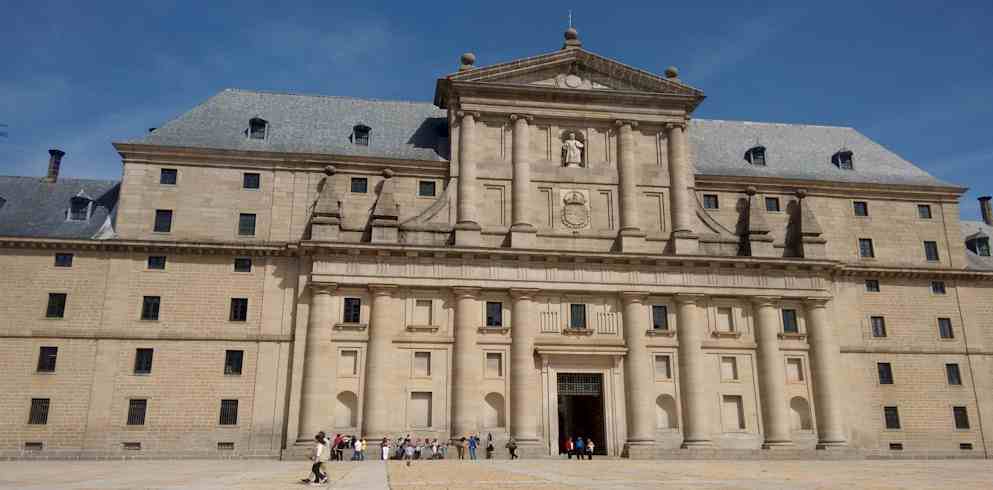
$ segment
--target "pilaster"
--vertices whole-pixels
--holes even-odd
[[[618,168],[620,203],[620,229],[618,238],[620,251],[625,252],[647,252],[645,239],[646,235],[641,229],[639,225],[637,184],[638,184],[639,174],[634,151],[634,141],[633,128],[637,127],[638,122],[619,120],[614,123],[618,128]]]
[[[540,412],[538,395],[539,391],[539,372],[535,364],[534,347],[534,338],[536,334],[536,321],[533,314],[533,304],[537,289],[511,289],[512,302],[511,353],[510,365],[511,385],[511,417],[510,421],[511,433],[520,445],[540,446],[541,442],[539,431]]]
[[[646,332],[649,328],[649,316],[645,309],[644,300],[647,296],[647,292],[637,291],[625,291],[620,294],[623,305],[623,332],[628,351],[624,358],[625,368],[627,420],[628,424],[627,437],[627,452],[630,458],[650,458],[654,456],[655,435],[654,396],[655,392],[652,366],[653,360],[647,347]]]
[[[679,382],[684,434],[682,448],[710,447],[712,445],[710,427],[705,359],[702,346],[706,324],[699,304],[706,298],[701,294],[677,294],[675,299],[678,304],[677,327],[679,370]]]
[[[475,247],[480,245],[481,235],[477,203],[478,195],[477,171],[474,148],[476,135],[475,126],[480,113],[459,111],[457,115],[461,118],[460,127],[459,152],[458,201],[457,209],[458,219],[455,228],[455,245],[460,246],[468,246]]]
[[[694,180],[693,171],[690,167],[686,138],[687,125],[683,123],[669,123],[667,127],[668,157],[673,230],[672,237],[672,252],[677,255],[690,255],[699,253],[699,242],[692,225],[695,211]]]
[[[764,449],[792,445],[789,414],[785,392],[785,361],[779,346],[779,318],[777,314],[778,297],[756,297],[752,299],[756,309],[756,330],[757,342],[758,380],[765,439],[763,445]]]
[[[363,424],[362,436],[371,439],[379,438],[391,433],[390,420],[391,402],[395,397],[389,396],[398,390],[390,382],[393,376],[392,353],[392,339],[395,329],[401,322],[399,310],[394,304],[393,295],[398,286],[377,284],[369,286],[372,297],[369,332],[369,338],[366,358],[365,401],[362,420]],[[325,409],[334,405],[328,404]]]
[[[823,449],[834,447],[842,447],[847,445],[842,414],[842,395],[839,377],[840,355],[837,338],[827,314],[828,298],[808,298],[805,302],[805,309],[807,316],[807,326],[811,351],[811,367],[816,407],[818,439],[817,449]]]
[[[476,344],[477,331],[481,316],[479,301],[479,288],[452,288],[455,301],[454,350],[453,355],[452,383],[453,403],[451,436],[455,437],[479,431],[477,416],[481,408],[479,388],[481,380],[480,371],[480,357]]]
[[[513,177],[512,182],[512,206],[511,247],[516,248],[534,248],[537,231],[532,222],[530,214],[530,193],[531,189],[530,168],[530,163],[527,158],[529,146],[529,121],[533,120],[533,116],[527,115],[511,114],[510,119],[513,123],[512,160]]]
[[[298,441],[309,441],[319,431],[330,427],[330,414],[326,408],[333,405],[334,397],[327,362],[332,350],[330,335],[333,321],[332,310],[333,294],[336,288],[336,284],[318,284],[312,283],[310,287],[311,293],[311,302],[308,320],[306,346],[305,346]]]

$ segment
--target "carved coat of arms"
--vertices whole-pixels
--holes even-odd
[[[563,202],[564,206],[561,215],[561,220],[566,227],[577,230],[589,227],[590,213],[587,204],[587,200],[584,194],[581,192],[573,190],[564,193]]]

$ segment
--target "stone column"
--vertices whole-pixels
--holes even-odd
[[[475,157],[475,126],[479,113],[458,111],[457,115],[461,117],[459,145],[459,164],[458,197],[457,209],[458,217],[455,229],[456,246],[478,246],[480,239],[480,229],[477,201],[479,193],[477,182],[477,171]]]
[[[785,363],[779,344],[779,318],[776,298],[766,297],[757,297],[752,299],[756,309],[756,324],[758,380],[765,439],[763,446],[764,449],[792,445],[790,422],[785,390]]]
[[[653,359],[647,347],[646,332],[649,328],[649,317],[643,302],[648,293],[642,292],[622,292],[622,298],[624,307],[623,314],[624,337],[628,350],[625,360],[625,377],[627,397],[627,416],[628,428],[627,441],[629,458],[652,458],[654,449],[656,428],[654,408],[655,388],[653,370]]]
[[[808,334],[810,339],[811,371],[815,396],[818,436],[818,449],[847,445],[842,412],[842,394],[838,374],[842,369],[837,338],[827,314],[826,306],[829,298],[808,298],[805,304]]]
[[[527,157],[529,146],[529,133],[528,122],[534,118],[528,115],[520,115],[514,114],[509,117],[513,121],[512,148],[512,166],[513,170],[512,187],[512,211],[511,246],[515,248],[533,248],[535,244],[536,232],[530,215],[529,196],[531,188],[530,171],[530,163]]]
[[[379,439],[397,427],[390,427],[390,412],[396,408],[390,405],[399,401],[392,398],[389,379],[392,375],[392,362],[393,350],[392,345],[394,325],[400,321],[397,313],[399,309],[393,304],[392,295],[397,286],[391,285],[369,285],[372,299],[369,329],[369,340],[367,344],[362,436],[372,439]]]
[[[520,445],[536,446],[540,444],[539,434],[540,406],[538,397],[539,385],[539,373],[535,366],[533,348],[537,322],[533,314],[533,299],[538,290],[532,289],[512,289],[510,292],[513,299],[511,333],[510,385],[511,397],[511,433]]]
[[[637,122],[627,121],[615,121],[618,128],[618,172],[620,200],[620,231],[619,235],[621,252],[643,252],[645,234],[640,228],[639,222],[637,185],[639,178],[637,165],[634,150],[634,141],[633,128],[637,126]]]
[[[304,356],[298,441],[311,441],[316,433],[329,427],[331,412],[328,407],[333,407],[334,394],[330,385],[328,360],[331,355],[330,333],[332,326],[332,295],[337,285],[332,284],[312,284],[310,285],[311,293],[311,300],[308,320],[306,344]]]
[[[455,331],[452,374],[453,411],[451,436],[455,437],[480,430],[477,423],[481,406],[479,392],[481,378],[480,373],[482,360],[476,345],[477,330],[481,323],[481,316],[478,299],[479,288],[453,288],[455,299]]]
[[[684,436],[682,448],[707,447],[711,445],[710,407],[708,401],[706,367],[705,357],[701,347],[706,326],[702,308],[697,303],[703,300],[703,295],[689,294],[680,294],[675,297],[678,304],[677,329],[679,368],[679,378]]]
[[[699,252],[697,237],[693,232],[693,223],[695,210],[694,181],[693,170],[690,165],[686,140],[686,123],[672,123],[667,126],[668,157],[670,185],[670,199],[672,211],[673,237],[673,249],[676,254],[694,254]]]

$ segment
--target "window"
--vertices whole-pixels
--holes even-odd
[[[570,304],[570,328],[577,329],[583,329],[587,328],[586,317],[586,304]]]
[[[122,449],[131,451],[134,450],[141,450],[141,442],[123,442],[122,445]]]
[[[352,142],[357,145],[365,146],[369,146],[371,128],[367,126],[359,124],[353,127]]]
[[[652,305],[652,326],[653,330],[665,331],[669,329],[668,324],[668,314],[666,305]]]
[[[990,256],[990,245],[988,237],[976,237],[966,241],[966,247],[974,253],[980,256]]]
[[[792,309],[782,309],[783,327],[783,332],[787,334],[795,334],[799,333],[799,330],[796,310]]]
[[[224,373],[226,375],[241,375],[242,371],[244,352],[241,350],[225,350]]]
[[[721,358],[721,376],[723,381],[731,381],[738,380],[738,374],[736,357],[726,356]]]
[[[261,177],[259,173],[243,173],[243,189],[259,189]]]
[[[654,358],[655,374],[657,379],[672,379],[672,374],[671,357],[668,355],[656,355]]]
[[[159,319],[160,301],[161,300],[159,296],[144,296],[143,299],[141,315],[141,320],[149,320],[153,321]]]
[[[734,332],[734,326],[732,316],[733,311],[731,307],[717,307],[717,332]]]
[[[436,194],[436,183],[433,181],[419,181],[418,188],[418,195],[424,197],[434,197]]]
[[[361,305],[361,298],[344,298],[344,302],[343,323],[360,323]]]
[[[717,194],[704,194],[703,199],[704,209],[719,209],[719,202]]]
[[[888,362],[877,362],[877,368],[879,383],[881,385],[893,385],[893,376],[891,364]]]
[[[868,217],[869,215],[868,206],[867,202],[863,201],[853,201],[853,208],[855,216],[860,217]]]
[[[502,302],[486,302],[486,321],[485,325],[488,327],[503,327],[502,318]]]
[[[780,202],[779,198],[775,197],[766,197],[765,202],[766,210],[769,212],[781,212]]]
[[[28,424],[33,425],[46,425],[48,417],[50,404],[50,399],[32,398],[31,401]]]
[[[345,376],[354,376],[358,375],[358,350],[342,350],[339,355],[338,374]]]
[[[412,427],[426,428],[432,426],[432,392],[411,392],[411,397],[409,406],[408,425]]]
[[[414,306],[414,325],[423,326],[427,326],[434,325],[433,320],[433,307],[432,309],[433,302],[429,299],[416,299]]]
[[[129,402],[127,421],[127,425],[145,425],[147,406],[147,399],[131,399]]]
[[[878,338],[882,338],[887,336],[885,321],[884,317],[880,316],[871,316],[870,319],[871,330],[872,336]]]
[[[265,140],[267,135],[268,122],[258,117],[250,119],[249,124],[248,133],[249,139]]]
[[[487,352],[485,358],[486,377],[493,378],[503,378],[503,357],[502,353],[496,352]]]
[[[853,170],[853,152],[848,150],[843,150],[838,152],[837,152],[832,156],[831,160],[834,165],[841,169],[848,170]]]
[[[969,429],[970,427],[968,415],[966,407],[962,406],[953,407],[953,413],[955,428],[960,430]]]
[[[971,443],[961,443],[959,444],[960,450],[973,450],[973,444]]]
[[[353,177],[350,181],[350,192],[355,193],[367,193],[368,189],[368,179],[364,177]]]
[[[927,261],[939,261],[939,255],[937,243],[934,241],[924,241],[923,243],[925,255]]]
[[[902,451],[904,448],[903,443],[889,443],[889,449],[891,450],[898,451]]]
[[[766,148],[762,146],[755,146],[746,151],[745,156],[745,160],[754,165],[766,165]]]
[[[885,428],[887,429],[896,430],[901,428],[900,420],[899,416],[898,407],[892,406],[884,407],[884,414]]]
[[[859,249],[859,253],[861,258],[874,258],[874,250],[873,243],[872,239],[862,238],[858,239]]]
[[[221,401],[219,421],[219,425],[237,425],[238,421],[238,400],[234,399],[226,399]]]
[[[865,279],[865,288],[866,292],[880,292],[880,285],[879,280],[875,279]]]
[[[77,196],[70,200],[69,221],[88,221],[90,205],[90,200],[86,199],[86,198]]]
[[[413,363],[413,375],[417,377],[431,377],[431,352],[414,352]]]
[[[227,451],[236,449],[235,448],[235,443],[233,442],[217,442],[217,450],[222,450]]]
[[[43,442],[25,442],[24,447],[24,451],[42,451],[44,446]]]
[[[65,313],[67,294],[65,293],[49,293],[46,315],[47,318],[63,318]]]
[[[72,267],[73,259],[73,254],[69,253],[56,253],[54,259],[54,267]]]
[[[938,318],[939,335],[941,339],[954,339],[954,334],[951,319],[949,318]]]
[[[930,286],[931,284],[931,293],[938,295],[946,295],[946,287],[944,281],[931,281]]]
[[[159,233],[167,233],[171,232],[171,228],[173,215],[172,210],[156,210],[154,222],[153,231]]]
[[[166,266],[166,256],[149,256],[147,259],[147,268],[151,270],[164,270]]]
[[[930,205],[926,204],[918,204],[917,207],[918,217],[922,219],[932,219],[932,214]]]
[[[241,322],[247,321],[248,298],[232,298],[230,305],[230,313],[229,320]]]
[[[739,395],[723,395],[723,410],[724,426],[726,431],[741,431],[746,429],[743,407],[742,397]]]
[[[255,236],[256,220],[256,215],[249,213],[241,213],[239,217],[238,234],[241,236]]]
[[[959,365],[954,363],[950,363],[945,365],[946,369],[946,373],[947,379],[949,385],[962,385],[961,374],[959,369]]]
[[[152,369],[153,355],[153,349],[149,348],[138,348],[136,351],[134,369],[134,374],[150,374]]]
[[[252,272],[252,258],[234,258],[234,272]]]
[[[58,348],[53,346],[42,346],[40,349],[37,367],[37,372],[55,372],[56,367]]]
[[[176,185],[177,181],[177,176],[178,174],[177,169],[164,168],[160,170],[160,185]]]
[[[802,383],[804,380],[804,375],[802,359],[798,358],[788,358],[786,361],[787,381],[794,383]]]

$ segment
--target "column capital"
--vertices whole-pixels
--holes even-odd
[[[707,295],[700,293],[678,293],[674,295],[675,301],[680,304],[695,304],[703,301],[707,296]]]
[[[813,308],[826,308],[828,302],[830,302],[832,298],[828,297],[808,297],[804,299],[804,303],[806,307]]]
[[[337,288],[337,283],[325,283],[311,282],[309,286],[313,295],[320,295],[324,294],[329,295],[333,293]]]
[[[622,128],[626,126],[630,128],[635,128],[640,124],[636,121],[628,120],[615,120],[615,126]]]
[[[757,306],[767,306],[774,307],[783,298],[776,296],[754,296],[750,298],[750,299],[753,304]]]
[[[462,118],[466,116],[470,116],[476,119],[477,119],[481,116],[480,112],[476,111],[468,111],[458,110],[460,111],[456,111],[456,116],[460,118]]]
[[[512,298],[516,300],[529,300],[534,298],[540,290],[531,288],[511,288],[509,292]]]
[[[670,131],[677,128],[686,130],[685,129],[687,128],[687,124],[684,120],[683,122],[668,122],[664,124],[665,129],[670,130]]]
[[[648,296],[648,292],[642,291],[623,291],[619,293],[622,300],[626,303],[641,303]]]
[[[453,287],[452,292],[456,298],[471,298],[473,299],[478,298],[481,288],[473,287]]]
[[[368,287],[371,293],[375,296],[390,296],[396,291],[398,287],[392,284],[369,284]]]
[[[535,118],[531,115],[527,114],[510,114],[509,119],[512,121],[516,121],[521,120],[526,122],[530,122]]]

